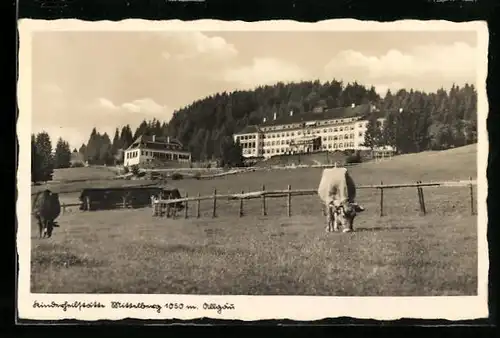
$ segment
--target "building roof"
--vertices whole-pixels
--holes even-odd
[[[162,136],[143,135],[145,134],[141,135],[132,143],[145,142],[153,142],[153,138],[154,138],[154,142],[163,143],[168,143],[175,142],[180,143],[179,141],[173,138]]]
[[[313,111],[304,113],[296,113],[291,116],[287,115],[279,117],[275,120],[266,118],[266,121],[258,125],[248,125],[235,134],[247,134],[259,132],[261,127],[292,124],[297,123],[302,123],[312,121],[317,121],[333,119],[338,119],[354,117],[358,117],[363,118],[367,117],[370,113],[374,113],[378,117],[383,117],[383,112],[376,110],[372,110],[372,104],[363,104],[353,107],[343,107],[327,109],[320,112]]]
[[[242,129],[242,130],[237,133],[240,134],[246,134],[255,133],[259,132],[259,128],[257,126],[253,125],[247,125],[247,126]]]
[[[259,125],[263,127],[269,126],[298,123],[300,122],[317,121],[322,120],[344,118],[360,116],[365,116],[369,114],[371,110],[371,104],[364,104],[353,107],[347,107],[333,108],[325,110],[321,112],[314,112],[314,111],[303,113],[298,113],[291,115],[293,116],[288,115],[279,117],[275,120],[271,119],[267,119],[267,121]]]
[[[167,137],[158,136],[140,135],[126,150],[135,149],[141,149],[164,150],[171,150],[182,151],[187,152],[183,148],[182,143],[176,139],[171,138]]]

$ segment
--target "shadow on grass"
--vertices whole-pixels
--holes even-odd
[[[67,251],[59,252],[50,252],[40,251],[33,255],[31,262],[33,268],[45,268],[50,266],[55,267],[62,267],[66,268],[73,267],[99,267],[104,265],[104,261],[99,260],[81,255],[75,254],[71,252]]]
[[[355,232],[372,232],[385,231],[404,230],[411,230],[416,228],[414,227],[407,226],[404,226],[400,227],[380,227],[360,228],[355,228]]]
[[[149,244],[148,247],[158,252],[172,254],[176,253],[185,254],[192,254],[213,255],[217,256],[231,254],[235,254],[242,253],[244,250],[232,249],[227,249],[211,245],[196,245],[174,244],[165,245],[155,244]]]

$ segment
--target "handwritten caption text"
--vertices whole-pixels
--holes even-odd
[[[53,301],[48,303],[39,302],[35,300],[33,304],[33,308],[44,309],[60,309],[65,312],[69,309],[76,309],[80,311],[87,309],[102,309],[106,308],[117,309],[129,309],[152,310],[160,314],[162,311],[183,310],[197,310],[199,309],[215,311],[219,314],[226,310],[234,310],[235,308],[234,304],[228,303],[223,304],[213,303],[204,303],[200,306],[191,304],[187,304],[180,302],[178,303],[174,302],[162,304],[157,303],[131,302],[111,301],[108,306],[98,301],[90,302],[75,301],[71,302],[66,301],[61,303]]]

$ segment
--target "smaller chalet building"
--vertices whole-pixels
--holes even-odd
[[[191,163],[191,153],[187,151],[183,150],[183,145],[177,140],[166,137],[140,135],[124,152],[124,166],[127,167],[134,165],[139,165],[154,162],[163,162],[167,165],[169,162],[186,163]]]
[[[77,165],[84,166],[85,164],[84,156],[79,152],[78,151],[74,151],[71,153],[70,164],[71,166],[75,166]]]

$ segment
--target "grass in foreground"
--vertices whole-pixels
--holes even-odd
[[[241,219],[225,216],[215,219],[166,219],[152,218],[149,209],[137,210],[123,210],[66,214],[59,220],[62,225],[50,240],[37,240],[35,230],[32,236],[32,293],[161,293],[206,294],[291,295],[393,296],[474,295],[477,289],[477,256],[476,217],[464,215],[428,215],[424,217],[395,214],[381,218],[371,213],[357,219],[357,232],[352,234],[324,233],[324,218],[319,216],[270,217],[248,216]]]
[[[169,293],[202,294],[392,296],[475,295],[477,288],[477,216],[470,216],[468,188],[424,188],[428,216],[419,216],[416,189],[410,188],[384,191],[385,217],[378,217],[379,195],[375,190],[358,190],[358,200],[368,209],[355,220],[355,234],[325,234],[320,202],[316,196],[292,198],[292,218],[284,217],[286,212],[285,199],[268,199],[268,217],[260,217],[260,200],[244,201],[245,218],[238,218],[238,201],[218,201],[217,218],[211,219],[211,201],[202,201],[202,219],[165,219],[153,218],[149,209],[67,213],[57,220],[61,225],[50,240],[37,240],[36,222],[32,222],[32,292],[63,293]],[[416,154],[380,163],[366,163],[350,169],[357,184],[398,183],[433,180],[465,179],[477,176],[475,154],[468,149],[443,154]],[[212,194],[214,187],[220,193],[260,190],[263,183],[267,189],[284,189],[290,183],[293,189],[317,187],[322,169],[296,169],[248,173],[205,181],[185,180],[169,182],[190,196]],[[193,218],[195,206],[193,202],[188,210]]]

